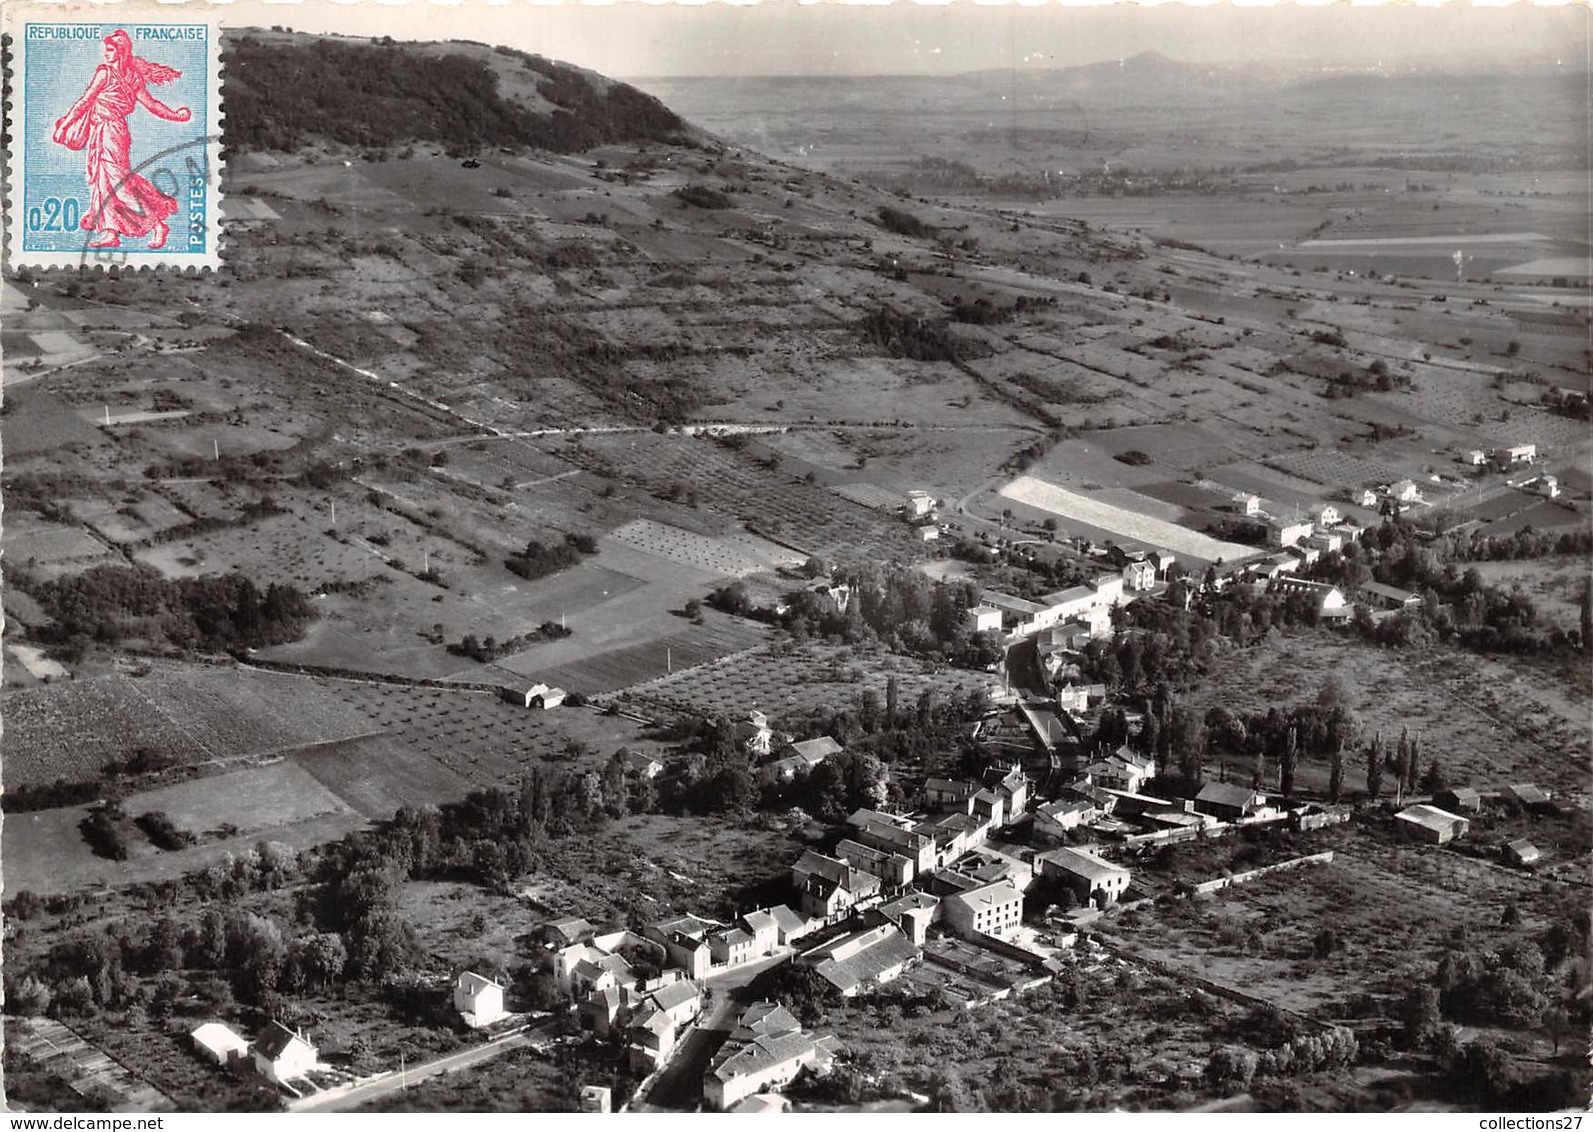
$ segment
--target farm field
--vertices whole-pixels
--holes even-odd
[[[865,690],[882,696],[889,676],[897,676],[902,703],[914,702],[923,690],[930,690],[940,702],[990,688],[994,679],[990,674],[958,669],[935,668],[909,658],[884,655],[862,657],[843,647],[811,645],[753,648],[701,667],[628,688],[616,696],[618,702],[642,712],[677,711],[736,719],[755,707],[782,724],[854,704]]]
[[[1134,512],[1110,503],[1102,503],[1029,476],[1021,476],[1000,489],[998,494],[1054,515],[1066,522],[1077,522],[1110,532],[1141,545],[1168,549],[1181,558],[1212,562],[1220,561],[1233,562],[1256,555],[1258,551],[1253,547],[1221,541],[1159,518]]]
[[[1230,654],[1217,662],[1192,695],[1203,707],[1218,704],[1246,713],[1311,700],[1328,673],[1336,673],[1353,692],[1354,707],[1367,737],[1381,730],[1387,743],[1396,740],[1402,726],[1421,739],[1425,759],[1438,762],[1451,783],[1489,787],[1515,781],[1535,781],[1559,791],[1586,789],[1585,691],[1573,698],[1564,691],[1574,678],[1569,673],[1537,683],[1521,671],[1492,659],[1436,653],[1430,656],[1371,648],[1350,638],[1317,631]],[[1297,780],[1308,789],[1323,790],[1327,779],[1327,764],[1302,759]],[[1351,796],[1361,788],[1355,772],[1347,768],[1346,787]],[[1544,665],[1542,676],[1554,671],[1552,664]]]
[[[548,656],[552,649],[539,649],[497,662],[496,667],[507,671],[512,678],[505,682],[513,684],[514,678],[544,682],[588,695],[613,692],[729,656],[757,646],[767,639],[767,630],[761,625],[709,612],[704,614],[705,625],[699,627],[680,619],[677,633],[568,660],[552,660]]]
[[[1518,586],[1534,601],[1541,612],[1567,629],[1575,627],[1578,621],[1580,597],[1588,576],[1586,564],[1571,556],[1544,559],[1471,563],[1468,568],[1475,568],[1486,583],[1508,590]]]
[[[1285,1008],[1326,1020],[1361,1017],[1363,995],[1388,1003],[1431,976],[1436,947],[1462,927],[1473,944],[1499,943],[1520,931],[1541,931],[1570,891],[1544,885],[1528,877],[1436,847],[1401,844],[1390,831],[1358,849],[1354,844],[1336,850],[1333,862],[1263,877],[1172,905],[1146,905],[1102,923],[1102,931],[1126,950],[1258,995]],[[1315,954],[1312,938],[1324,925],[1332,927],[1337,943],[1329,955]],[[1500,911],[1515,902],[1523,913],[1520,928],[1500,927]]]
[[[220,665],[189,665],[155,662],[105,677],[10,692],[0,702],[6,721],[5,781],[9,786],[42,785],[60,779],[83,781],[96,777],[107,763],[124,760],[141,749],[152,750],[166,766],[245,759],[373,730],[359,714],[317,698],[298,700],[292,677]]]
[[[165,812],[178,828],[201,836],[232,828],[240,836],[323,817],[348,815],[351,808],[292,761],[277,761],[263,767],[236,770],[129,795],[122,802],[122,807],[131,818],[150,812]]]
[[[247,852],[263,840],[277,841],[302,850],[338,839],[364,824],[364,818],[348,812],[334,813],[237,836],[207,840],[186,849],[162,852],[146,842],[129,840],[129,859],[115,862],[92,854],[78,827],[88,810],[80,807],[7,815],[0,837],[0,852],[5,860],[7,892],[14,893],[25,889],[41,894],[69,893],[105,887],[177,879],[192,871]]]

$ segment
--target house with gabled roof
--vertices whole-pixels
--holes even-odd
[[[464,971],[456,978],[453,989],[453,1004],[466,1026],[473,1029],[484,1028],[507,1016],[504,1004],[504,985],[495,980],[471,971]]]
[[[808,849],[792,868],[792,884],[800,892],[800,905],[802,913],[831,923],[855,906],[877,898],[882,890],[877,877],[844,861]]]
[[[1433,795],[1433,803],[1443,809],[1457,813],[1479,813],[1483,805],[1481,795],[1476,789],[1469,787],[1456,787],[1450,789],[1440,790]]]
[[[936,860],[936,846],[933,837],[912,827],[911,823],[876,811],[860,810],[849,817],[849,823],[856,833],[856,840],[871,848],[904,857],[912,863],[915,874],[934,870]]]
[[[1383,609],[1395,611],[1418,608],[1421,604],[1421,597],[1413,592],[1376,582],[1365,582],[1359,587],[1358,594],[1369,602]]]
[[[1255,790],[1232,783],[1210,782],[1204,784],[1194,800],[1195,810],[1226,821],[1233,821],[1250,816],[1265,807],[1265,798]]]
[[[708,938],[711,959],[714,964],[735,966],[750,961],[758,956],[756,948],[756,938],[753,933],[739,926],[733,926],[712,933]]]
[[[1520,867],[1526,867],[1541,861],[1542,853],[1529,839],[1519,838],[1506,842],[1501,849],[1501,855],[1505,862]]]
[[[712,963],[712,953],[708,938],[709,934],[722,925],[690,915],[683,915],[660,921],[645,928],[643,933],[645,937],[663,946],[669,963],[685,972],[689,978],[700,979],[706,975]]]
[[[927,807],[938,810],[959,810],[964,813],[971,812],[971,803],[973,796],[979,791],[979,786],[971,782],[931,776],[924,782],[923,793],[924,803]]]
[[[252,1051],[256,1070],[268,1080],[280,1085],[291,1080],[301,1078],[319,1065],[318,1051],[301,1031],[289,1028],[277,1021],[273,1021],[262,1035],[255,1041]]]
[[[797,1019],[781,1005],[767,1001],[753,1004],[743,1012],[735,1029],[713,1057],[703,1085],[704,1101],[709,1108],[724,1112],[754,1094],[786,1085],[806,1068],[825,1073],[839,1048],[832,1036],[817,1036],[803,1031]]]
[[[1469,820],[1431,805],[1418,804],[1406,808],[1395,815],[1396,821],[1403,832],[1414,839],[1432,844],[1444,844],[1465,834],[1469,828]]]
[[[942,919],[959,934],[967,938],[986,936],[1005,938],[1011,935],[1021,923],[1023,895],[1010,881],[1000,880],[949,895],[941,902]]]
[[[845,997],[852,997],[859,993],[891,982],[918,958],[918,950],[894,924],[887,922],[852,933],[803,954],[798,961],[811,967]]]
[[[1061,798],[1037,806],[1033,812],[1033,836],[1040,841],[1053,843],[1065,841],[1070,832],[1090,822],[1099,812],[1092,802],[1079,798]]]
[[[549,947],[560,948],[590,941],[596,934],[596,928],[582,917],[562,917],[543,924],[536,930]]]
[[[527,708],[552,709],[563,703],[568,696],[565,689],[550,686],[539,682],[526,687],[505,688],[501,690],[501,698]]]
[[[1092,903],[1103,906],[1119,899],[1130,883],[1130,873],[1128,869],[1106,861],[1097,854],[1084,848],[1063,848],[1049,850],[1034,859],[1042,875],[1069,888],[1082,903]]]
[[[1504,786],[1500,791],[1500,798],[1507,803],[1530,809],[1553,809],[1551,793],[1531,783],[1519,783]]]
[[[735,722],[732,727],[736,743],[753,756],[768,756],[774,748],[775,736],[765,713],[756,709],[750,709],[743,718]]]
[[[899,853],[880,849],[849,839],[844,839],[834,848],[836,857],[879,878],[884,886],[894,889],[903,887],[910,883],[916,874],[915,864],[911,858]]]
[[[927,892],[914,890],[880,906],[879,912],[888,922],[895,924],[914,946],[922,948],[926,941],[928,928],[939,919],[939,898]]]

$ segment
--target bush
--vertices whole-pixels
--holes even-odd
[[[166,850],[179,850],[192,845],[196,839],[194,834],[177,826],[168,815],[159,811],[150,811],[135,819],[135,823],[157,847]]]
[[[676,190],[673,195],[689,205],[705,209],[720,210],[731,208],[734,204],[725,193],[701,184],[693,183]]]
[[[96,855],[113,860],[125,860],[128,855],[127,845],[118,826],[104,809],[97,809],[82,820],[79,827],[85,840]]]
[[[916,238],[933,237],[935,229],[911,213],[887,206],[879,208],[877,219],[880,226],[896,234]]]

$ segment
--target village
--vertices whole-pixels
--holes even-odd
[[[562,36],[440,20],[436,41],[225,24],[224,248],[213,273],[7,266],[4,281],[4,1081],[12,1111],[365,1113],[1542,1112],[1586,1104],[1592,992],[1587,866],[1593,858],[1589,412],[1585,31],[1562,10],[1503,14],[1542,51],[1371,66],[1267,59],[1239,6],[1218,60],[1127,28],[1122,58],[1055,6],[1010,8],[1037,30],[1022,73],[970,35],[896,73],[770,74],[633,78]],[[674,67],[673,45],[626,33],[592,39]],[[956,17],[960,6],[904,6],[891,19]],[[136,120],[140,161],[169,128]],[[802,16],[844,22],[865,9],[818,4]],[[834,38],[882,50],[894,35]]]
[[[360,1078],[325,1062],[305,1031],[277,1022],[252,1041],[214,1020],[195,1027],[190,1037],[200,1056],[233,1072],[254,1073],[284,1092],[290,1110],[342,1109],[522,1044],[547,1052],[573,1040],[618,1050],[622,1084],[583,1083],[579,1105],[592,1112],[692,1107],[741,1112],[789,1111],[792,1082],[822,1079],[846,1050],[836,1037],[804,1024],[780,998],[781,969],[807,971],[808,984],[839,1001],[890,993],[973,1010],[1036,990],[1101,950],[1102,929],[1138,908],[1198,898],[1280,872],[1332,863],[1335,850],[1252,854],[1265,863],[1175,885],[1141,875],[1142,862],[1171,846],[1274,839],[1337,829],[1354,845],[1353,822],[1373,822],[1393,838],[1418,846],[1449,847],[1485,809],[1530,818],[1560,812],[1550,792],[1528,781],[1452,785],[1419,771],[1418,742],[1402,740],[1389,765],[1395,798],[1382,800],[1369,762],[1368,797],[1341,801],[1342,769],[1327,791],[1295,791],[1286,770],[1279,789],[1266,788],[1264,769],[1222,769],[1217,781],[1172,764],[1166,710],[1083,677],[1087,648],[1122,631],[1125,606],[1155,600],[1185,610],[1234,587],[1306,602],[1320,625],[1346,627],[1359,615],[1374,623],[1419,609],[1419,595],[1368,580],[1348,599],[1339,586],[1300,575],[1366,532],[1329,502],[1312,509],[1309,519],[1271,519],[1252,495],[1233,500],[1235,510],[1265,520],[1274,551],[1190,575],[1163,549],[1097,548],[1092,559],[1120,569],[1033,601],[987,590],[966,613],[968,631],[1001,640],[1001,674],[967,731],[985,769],[974,777],[928,776],[873,786],[878,797],[791,860],[784,900],[719,921],[687,910],[641,925],[594,924],[573,907],[535,927],[540,969],[553,991],[544,1009],[510,1010],[516,991],[502,978],[461,969],[449,987],[447,1016],[485,1044],[427,1065]],[[829,734],[799,740],[754,708],[727,725],[742,756],[774,788],[791,789],[848,752]],[[1498,866],[1528,875],[1543,855],[1529,836],[1511,836],[1483,850]],[[501,689],[503,699],[526,710],[567,710],[565,690],[536,683]],[[903,518],[936,530],[937,503],[918,491],[902,507]],[[1383,486],[1366,506],[1419,503],[1419,492],[1409,482]],[[666,760],[631,754],[625,771],[648,781],[670,772]],[[843,611],[855,595],[833,578],[814,587]],[[1237,1002],[1252,1000],[1241,988],[1220,988]]]

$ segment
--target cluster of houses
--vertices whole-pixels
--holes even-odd
[[[1035,601],[986,590],[981,604],[968,611],[969,626],[975,632],[999,632],[1012,638],[1052,630],[1084,640],[1110,635],[1112,607],[1127,604],[1164,582],[1175,557],[1164,551],[1118,551],[1123,563],[1119,572],[1099,574],[1089,582],[1047,594]]]
[[[252,1043],[222,1023],[208,1022],[193,1030],[190,1036],[196,1050],[202,1057],[223,1067],[234,1068],[250,1066],[266,1080],[295,1092],[292,1082],[305,1080],[309,1073],[324,1068],[317,1048],[303,1032],[275,1021]]]
[[[1401,830],[1410,839],[1429,844],[1442,845],[1463,837],[1469,832],[1471,820],[1467,815],[1478,815],[1489,798],[1523,810],[1536,811],[1553,808],[1552,796],[1548,792],[1532,783],[1509,784],[1487,795],[1473,787],[1458,787],[1437,792],[1429,803],[1418,803],[1400,810],[1395,816]],[[1541,859],[1541,851],[1528,838],[1517,838],[1500,845],[1500,855],[1506,863],[1518,866],[1531,866]]]
[[[1508,469],[1535,462],[1537,455],[1535,444],[1529,443],[1489,450],[1472,448],[1460,450],[1459,461],[1468,466],[1479,467],[1493,466],[1502,469]],[[1581,394],[1584,399],[1587,395]]]
[[[713,1057],[704,1079],[704,1102],[718,1111],[749,1111],[762,1107],[750,1104],[758,1094],[784,1086],[805,1069],[824,1074],[838,1049],[836,1038],[804,1031],[796,1018],[783,1005],[763,1000],[746,1008],[739,1017],[735,1028]]]
[[[705,980],[710,976],[780,952],[815,926],[785,905],[750,912],[728,925],[686,914],[648,925],[640,934],[626,930],[600,933],[583,919],[559,920],[543,928],[553,950],[553,974],[557,987],[574,1002],[581,1029],[602,1036],[624,1039],[628,1063],[645,1075],[666,1062],[703,1009]]]

